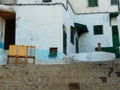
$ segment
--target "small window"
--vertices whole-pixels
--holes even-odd
[[[43,2],[51,2],[53,0],[43,0]]]
[[[88,7],[97,7],[98,5],[98,0],[88,0]]]
[[[111,0],[111,5],[117,5],[118,4],[118,0]]]
[[[94,28],[94,35],[98,35],[103,34],[103,26],[101,25],[95,25]]]
[[[75,31],[74,27],[71,26],[71,39],[70,39],[72,44],[74,45],[74,39]]]
[[[49,51],[49,57],[56,57],[57,55],[57,48],[55,47],[51,47]]]

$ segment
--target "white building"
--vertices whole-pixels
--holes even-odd
[[[0,0],[1,1],[0,8],[0,46],[1,50],[8,50],[10,44],[23,45],[35,45],[36,47],[36,56],[37,60],[48,60],[52,59],[61,60],[65,55],[69,55],[72,53],[77,53],[90,52],[95,51],[96,46],[97,48],[97,43],[101,43],[101,44],[103,48],[102,49],[106,51],[115,52],[115,48],[119,46],[119,40],[118,33],[114,35],[113,29],[118,30],[117,27],[117,20],[116,18],[118,14],[118,7],[116,1],[111,3],[116,5],[111,5],[110,0],[69,0],[71,1],[63,0]],[[55,51],[52,54],[51,51]],[[50,1],[51,2],[46,2],[46,1]],[[97,2],[92,2],[92,1],[96,1]]]
[[[119,34],[120,32],[119,32],[117,16],[118,16],[118,0],[70,0],[73,7],[77,15],[75,17],[75,21],[79,23],[81,23],[87,25],[89,32],[90,33],[83,34],[79,39],[79,44],[80,48],[79,52],[90,52],[95,50],[95,47],[97,47],[97,43],[101,43],[101,46],[103,51],[116,53],[116,57],[119,57],[119,53],[118,48],[120,40]]]

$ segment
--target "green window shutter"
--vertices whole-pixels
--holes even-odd
[[[76,40],[76,53],[79,53],[79,42],[77,37]]]
[[[94,7],[98,6],[98,0],[88,0],[88,7]]]
[[[111,5],[117,5],[118,4],[118,0],[111,0]]]
[[[98,35],[103,34],[103,26],[101,25],[95,25],[94,28],[94,35]]]
[[[118,27],[116,26],[112,26],[112,31],[113,35],[118,35]]]
[[[71,39],[70,39],[72,44],[74,45],[74,39],[75,31],[73,27],[71,25]]]
[[[63,53],[66,54],[67,54],[67,35],[65,31],[63,29]]]

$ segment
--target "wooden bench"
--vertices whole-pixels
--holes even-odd
[[[31,58],[33,59],[33,64],[35,64],[35,57],[36,47],[35,46],[31,46],[17,45],[10,45],[9,47],[9,51],[7,59],[7,64],[9,64],[9,59],[11,58],[15,58],[15,62],[13,63],[18,64],[19,60],[19,58],[23,58],[24,60],[24,64],[27,64],[28,63],[28,59]]]

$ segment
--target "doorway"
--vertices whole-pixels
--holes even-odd
[[[119,43],[119,39],[118,26],[116,25],[114,26],[112,26],[112,34],[113,46],[115,50],[115,54],[116,58],[119,58],[120,57],[119,48],[118,49]]]
[[[113,43],[113,47],[118,47],[119,45],[119,39],[118,26],[116,25],[114,26],[112,26],[112,37]]]
[[[4,31],[3,29],[4,33],[4,36],[3,34],[4,38],[4,43],[3,46],[4,44],[3,48],[7,50],[9,49],[9,45],[11,44],[15,44],[15,12],[2,11],[1,9],[0,13],[0,17],[4,19],[5,21]]]
[[[9,49],[9,45],[11,44],[15,44],[15,20],[6,20],[5,26],[5,30],[4,41],[4,49]]]

